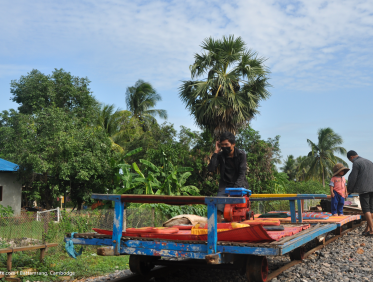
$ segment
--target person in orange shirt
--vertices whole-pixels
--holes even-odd
[[[345,200],[346,199],[348,195],[346,185],[346,181],[344,177],[344,176],[349,170],[349,168],[344,167],[342,163],[337,163],[333,168],[333,176],[331,179],[329,186],[330,186],[331,200],[331,211],[332,215],[336,215],[337,214],[340,216],[344,215],[343,214],[343,208]]]

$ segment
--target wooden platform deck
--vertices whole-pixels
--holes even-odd
[[[315,224],[319,223],[321,224],[325,224],[336,223],[338,227],[339,227],[353,221],[362,219],[360,215],[345,215],[343,216],[332,216],[327,219],[317,219],[307,220],[303,219],[303,223]],[[289,217],[287,218],[281,218],[279,219],[282,224],[291,222],[291,218]]]

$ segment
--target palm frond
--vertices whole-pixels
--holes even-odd
[[[134,86],[127,88],[125,97],[127,108],[132,114],[134,116],[140,119],[146,114],[151,115],[157,115],[161,118],[167,119],[167,114],[166,110],[154,110],[153,108],[156,106],[157,102],[161,101],[161,97],[159,93],[157,93],[153,86],[148,82],[146,82],[140,79],[136,82]]]
[[[206,38],[202,43],[201,47],[204,50],[202,54],[196,54],[194,63],[190,67],[191,75],[192,79],[207,75],[204,79],[184,81],[179,88],[179,96],[194,117],[196,124],[202,128],[204,128],[215,134],[226,130],[234,132],[249,121],[257,114],[260,101],[268,98],[270,94],[267,89],[269,86],[267,74],[269,73],[267,69],[262,63],[266,60],[258,57],[252,50],[247,50],[242,38],[231,36],[225,36],[221,39]]]

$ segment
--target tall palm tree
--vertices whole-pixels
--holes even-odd
[[[156,120],[155,117],[158,116],[163,119],[167,119],[167,114],[166,110],[160,109],[153,109],[158,101],[161,101],[161,97],[156,91],[151,84],[140,79],[133,86],[127,88],[126,95],[126,99],[127,109],[131,112],[133,116],[137,118],[146,125],[150,122],[155,124]]]
[[[307,165],[302,166],[302,164],[305,160],[308,157],[306,156],[300,156],[296,158],[295,161],[296,177],[297,181],[303,181],[306,179],[307,173],[309,169],[309,166]]]
[[[106,132],[110,139],[112,143],[112,149],[119,152],[123,153],[124,151],[123,146],[129,136],[135,135],[136,128],[139,128],[131,118],[131,112],[125,110],[115,109],[115,105],[108,105],[102,104],[97,114],[97,118],[95,124],[97,127],[102,128]]]
[[[348,168],[348,164],[340,158],[334,155],[337,153],[342,154],[346,154],[346,149],[340,146],[343,142],[342,137],[336,133],[330,128],[323,128],[318,130],[318,143],[316,144],[307,138],[308,145],[312,148],[308,155],[302,163],[302,167],[310,166],[305,179],[315,178],[314,179],[322,180],[323,185],[325,188],[325,179],[331,177],[332,173],[332,169],[334,165],[338,162],[343,164]]]
[[[296,177],[296,161],[293,155],[288,155],[286,159],[285,161],[284,159],[284,165],[280,168],[283,172],[287,174],[289,178],[289,180],[294,180]]]
[[[236,134],[237,130],[250,121],[250,119],[258,113],[258,106],[260,101],[268,98],[270,94],[267,89],[270,86],[268,82],[268,70],[264,63],[265,59],[260,57],[254,52],[246,48],[246,45],[240,37],[236,38],[232,35],[216,40],[210,37],[204,40],[201,46],[203,50],[203,54],[195,54],[195,62],[190,66],[191,76],[192,80],[184,81],[179,90],[180,97],[194,116],[197,125],[208,130],[217,138],[223,131],[229,131]]]

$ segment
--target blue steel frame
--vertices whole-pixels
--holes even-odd
[[[121,240],[123,228],[123,211],[125,207],[125,202],[122,202],[122,195],[105,195],[93,194],[92,198],[96,199],[111,200],[115,202],[115,210],[112,239],[90,238],[92,239],[78,238],[72,238],[74,244],[83,245],[94,245],[113,246],[115,255],[127,255],[132,254],[152,256],[179,257],[198,259],[204,259],[206,255],[215,254],[219,257],[219,263],[227,263],[230,259],[229,257],[225,258],[224,254],[235,254],[258,255],[264,256],[269,255],[283,255],[310,241],[318,236],[336,229],[338,224],[326,224],[313,231],[291,240],[281,245],[271,245],[267,244],[259,247],[245,246],[229,246],[217,244],[217,204],[229,204],[246,203],[245,198],[237,197],[205,197],[205,201],[208,211],[208,239],[207,244],[203,243],[187,243],[157,240],[152,241],[130,240]],[[295,199],[300,204],[300,199],[313,199],[314,195],[304,195],[304,196],[288,198],[274,198],[277,200],[289,200],[292,208],[292,218],[295,217]],[[68,236],[65,241],[71,240]],[[267,198],[259,200],[269,200]]]
[[[295,197],[279,197],[259,198],[253,198],[249,200],[253,202],[256,201],[262,201],[283,200],[289,200],[291,216],[291,220],[292,224],[297,222],[296,218],[296,214],[295,201],[297,201],[298,211],[298,222],[301,223],[303,222],[302,211],[299,207],[301,207],[301,200],[311,199],[320,198],[327,198],[327,195],[319,194],[300,194]]]

